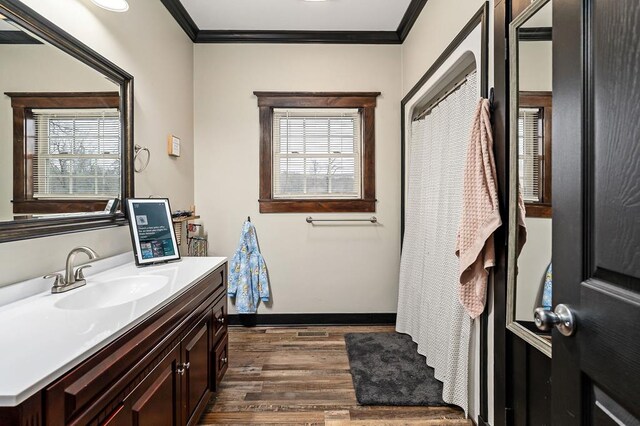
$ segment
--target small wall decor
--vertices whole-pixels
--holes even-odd
[[[181,142],[180,138],[177,137],[173,135],[169,135],[168,138],[168,155],[176,157],[180,157],[180,148]]]

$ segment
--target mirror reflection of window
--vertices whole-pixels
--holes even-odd
[[[542,199],[541,170],[544,159],[543,152],[543,121],[541,108],[520,108],[518,120],[519,170],[519,180],[524,202],[540,202]]]
[[[528,92],[520,92],[519,100],[518,129],[518,170],[520,190],[525,204],[527,217],[551,217],[552,193],[552,163],[551,159],[552,97],[551,92],[546,91]]]
[[[70,110],[59,109],[55,110],[33,110],[36,131],[33,167],[33,199],[56,198],[119,198],[121,186],[120,159],[120,121],[118,109]]]

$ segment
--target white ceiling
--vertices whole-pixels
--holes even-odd
[[[289,30],[312,31],[396,31],[401,20],[412,0],[337,0],[315,1],[291,0],[180,0],[200,30]]]

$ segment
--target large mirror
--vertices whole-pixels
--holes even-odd
[[[37,237],[125,223],[123,209],[105,210],[110,199],[133,197],[131,104],[132,98],[132,77],[21,3],[13,0],[0,0],[0,242]]]
[[[534,310],[538,308],[551,309],[552,270],[551,257],[552,220],[551,216],[552,202],[551,174],[552,170],[551,152],[552,106],[552,0],[536,0],[512,22],[510,32],[510,221],[508,291],[507,298],[507,327],[522,338],[551,357],[551,334],[538,331],[534,323]]]

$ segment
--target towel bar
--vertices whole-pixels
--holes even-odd
[[[378,223],[376,218],[377,217],[373,216],[371,218],[363,219],[348,219],[350,218],[342,219],[314,219],[311,217],[307,217],[306,220],[307,223],[322,222],[363,222]]]

